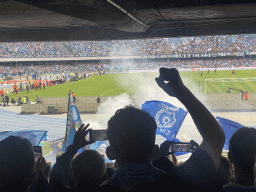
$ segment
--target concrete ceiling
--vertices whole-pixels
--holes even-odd
[[[83,40],[99,40],[149,38],[164,37],[177,37],[190,36],[215,35],[256,33],[256,3],[252,3],[244,1],[236,4],[229,4],[231,1],[193,0],[168,1],[164,0],[64,0],[22,0],[18,1],[10,0],[2,0],[0,3],[0,42],[35,41],[60,41]]]

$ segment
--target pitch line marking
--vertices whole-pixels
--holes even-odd
[[[107,93],[115,89],[112,89],[106,92],[99,96],[102,96]]]

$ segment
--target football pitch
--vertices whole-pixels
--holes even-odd
[[[157,73],[130,73],[108,74],[100,76],[96,74],[95,78],[90,77],[82,80],[73,82],[73,84],[68,81],[64,84],[54,86],[46,87],[45,91],[43,89],[36,91],[32,89],[27,94],[27,91],[19,92],[18,95],[23,96],[28,96],[29,99],[34,102],[36,101],[36,96],[38,95],[41,97],[67,97],[70,89],[77,97],[82,96],[115,96],[120,94],[125,93],[132,96],[138,94],[138,90],[139,86],[145,82],[150,85],[151,84],[156,84],[154,78],[160,74],[156,72]],[[180,74],[185,85],[194,93],[199,93],[199,90],[201,94],[209,93],[227,93],[228,87],[233,88],[229,90],[232,93],[239,93],[238,90],[242,90],[247,91],[250,93],[256,93],[256,70],[237,70],[233,76],[231,70],[222,71],[217,71],[216,75],[212,70],[208,75],[206,70],[204,71],[202,76],[198,71],[193,72],[191,71],[181,71]],[[9,97],[12,98],[17,99],[17,94],[10,94]]]

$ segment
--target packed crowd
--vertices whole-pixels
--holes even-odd
[[[7,58],[29,58],[62,57],[71,57],[75,56],[86,57],[111,56],[138,56],[157,55],[178,54],[201,53],[232,53],[237,52],[242,53],[256,50],[256,41],[255,34],[245,34],[241,35],[211,36],[190,37],[182,38],[165,38],[147,39],[125,40],[97,41],[81,41],[59,42],[28,42],[6,43],[0,43],[0,57]]]
[[[181,68],[199,68],[201,67],[210,68],[237,67],[256,67],[256,58],[217,58],[213,59],[189,59],[177,59],[153,60],[149,59],[145,60],[112,60],[110,63],[109,61],[79,62],[75,63],[71,61],[67,62],[41,62],[40,64],[36,63],[32,65],[22,65],[22,64],[11,66],[0,66],[0,77],[5,76],[12,75],[10,76],[30,75],[36,73],[40,75],[44,75],[69,73],[73,73],[77,72],[81,74],[85,72],[92,71],[110,71],[114,72],[118,71],[137,70],[155,70],[161,67],[172,68],[170,67]]]
[[[59,42],[18,42],[16,43],[4,43],[0,44],[0,57],[7,58],[27,58],[34,57],[32,58],[51,57],[69,57],[73,55],[68,51],[68,50],[63,43]]]
[[[244,127],[237,130],[230,139],[228,158],[221,156],[225,140],[225,134],[217,120],[208,110],[190,91],[183,83],[177,70],[161,68],[159,78],[156,78],[156,83],[170,96],[175,97],[186,107],[203,139],[201,144],[191,141],[195,149],[188,160],[184,162],[177,162],[175,155],[170,149],[170,141],[165,141],[160,147],[155,144],[157,125],[154,118],[147,112],[136,107],[129,105],[118,110],[108,121],[107,134],[109,145],[105,151],[110,160],[115,160],[115,163],[105,163],[104,158],[97,151],[86,150],[76,156],[77,150],[94,142],[84,139],[88,132],[89,124],[81,126],[75,133],[73,143],[67,147],[66,152],[56,158],[56,162],[51,170],[49,163],[42,157],[35,161],[33,146],[29,140],[19,137],[12,136],[0,141],[0,185],[1,191],[47,192],[68,191],[89,192],[108,191],[134,191],[139,192],[148,190],[152,191],[161,190],[198,191],[206,191],[210,192],[219,191],[227,192],[232,191],[256,191],[255,183],[256,129]]]
[[[22,65],[22,64],[10,66],[3,66],[5,65],[0,66],[0,76],[8,76],[8,75],[12,76],[16,76],[31,75],[35,73],[39,74],[37,75],[41,75],[48,74],[46,75],[54,74],[73,73],[77,72],[82,73],[86,71],[94,71],[105,70],[109,70],[108,66],[104,64],[96,64],[92,63],[84,64],[75,64],[71,62],[67,63],[63,62],[46,62],[42,63],[37,63],[30,65]]]

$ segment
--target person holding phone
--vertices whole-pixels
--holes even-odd
[[[218,186],[217,170],[220,163],[221,155],[225,140],[225,134],[220,125],[214,116],[210,112],[193,94],[184,84],[177,69],[173,68],[169,69],[164,68],[160,68],[160,73],[159,77],[155,79],[158,85],[171,97],[175,97],[186,107],[190,114],[197,128],[203,139],[202,143],[197,147],[196,151],[192,154],[190,158],[180,166],[175,169],[175,173],[181,178],[192,181],[193,183],[206,189],[210,191],[218,188],[221,186]]]
[[[81,165],[75,163],[82,163],[83,156],[87,157],[86,161],[89,161],[93,159],[88,153],[89,153],[95,157],[92,153],[97,153],[96,151],[92,152],[85,151],[75,157],[74,161],[72,160],[76,154],[79,149],[93,143],[93,141],[87,140],[86,137],[90,130],[91,129],[87,129],[90,124],[89,123],[85,126],[83,123],[81,126],[76,132],[74,137],[73,144],[69,145],[65,153],[60,156],[52,169],[49,182],[50,190],[51,192],[68,191],[74,191],[68,186],[68,182],[71,171],[70,164],[77,171],[73,173],[79,172],[79,166],[88,167],[89,163]],[[104,176],[108,176],[105,173],[105,168],[102,172],[102,178],[95,179],[96,176],[92,174],[91,178],[95,178],[91,180],[87,172],[87,176],[83,177],[86,173],[81,173],[81,167],[80,172],[76,178],[81,178],[80,181],[74,180],[78,183],[83,185],[77,187],[76,191],[82,191],[80,190],[86,191],[96,187],[101,183],[94,183],[95,180],[99,181],[100,179],[104,180]],[[95,169],[99,169],[100,168],[94,165],[98,163],[95,159],[91,164]],[[100,155],[99,156],[104,163],[104,158]],[[85,180],[88,182],[81,182],[81,180]],[[83,176],[79,177],[79,175],[83,174]],[[95,170],[96,173],[99,170]],[[99,177],[99,173],[97,176]],[[105,167],[105,162],[104,165]]]

